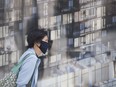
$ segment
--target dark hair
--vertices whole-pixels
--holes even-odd
[[[41,42],[42,39],[47,35],[47,31],[44,29],[35,29],[29,32],[28,33],[27,39],[28,47],[29,48],[33,47],[34,45],[34,43],[38,42],[36,43]]]

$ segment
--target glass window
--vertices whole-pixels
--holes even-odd
[[[81,43],[81,45],[85,44],[86,40],[85,39],[87,38],[83,37],[78,38],[80,39]]]
[[[91,42],[91,34],[87,34],[89,35],[86,35],[86,44],[90,44]]]
[[[79,14],[80,13],[76,12],[75,12],[74,16],[75,14],[74,18],[75,22],[78,22],[79,20]]]
[[[73,43],[73,38],[69,38],[68,41],[68,46],[71,47],[72,47],[72,46],[74,42]]]
[[[68,23],[72,23],[72,14],[67,14],[68,16]]]
[[[4,43],[3,45],[3,40],[0,40],[0,48],[4,48],[3,47]]]
[[[17,21],[21,20],[21,10],[14,10],[14,21]]]
[[[90,29],[92,25],[91,22],[91,20],[90,20],[86,22],[85,23],[85,29]]]
[[[63,24],[67,24],[68,23],[68,19],[67,14],[64,14],[63,17]]]
[[[91,12],[89,13],[91,16],[95,16],[96,14],[96,9],[95,8],[91,8],[89,11]]]
[[[56,24],[56,16],[52,16],[54,17],[50,17],[50,24],[49,22],[50,26],[50,27],[54,27]]]
[[[112,18],[112,22],[115,23],[116,23],[116,16],[113,16]]]
[[[103,26],[103,22],[101,21],[104,21],[100,18],[98,19],[97,20],[97,30],[102,28]]]
[[[38,21],[38,25],[42,27],[42,29],[44,25],[43,24],[43,19],[39,19]]]
[[[38,20],[38,25],[42,27],[43,28],[47,28],[48,26],[48,18],[45,18]]]
[[[69,0],[69,8],[72,8],[73,6],[73,0]]]
[[[74,41],[74,47],[78,47],[79,45],[79,38],[75,38]]]
[[[51,40],[55,40],[56,38],[56,30],[52,30],[51,33]]]
[[[80,26],[80,30],[86,29],[85,28],[85,23],[81,23]]]
[[[102,15],[102,7],[98,7],[97,10],[97,17],[101,17]]]
[[[48,14],[48,3],[44,3],[44,10],[43,8],[44,12],[44,16],[47,16]]]
[[[86,18],[86,12],[88,11],[84,10],[81,10],[81,12],[80,16],[82,20]]]
[[[95,41],[95,33],[93,33],[92,36],[93,41]]]
[[[61,30],[57,30],[57,39],[60,39],[61,37]]]
[[[92,23],[92,27],[91,30],[94,31],[96,27],[96,23],[95,20],[92,20],[91,23]]]
[[[86,18],[89,18],[90,15],[89,12],[90,9],[86,9]]]
[[[0,55],[0,66],[2,66],[2,55]]]
[[[102,16],[106,16],[106,7],[104,5],[102,8]]]
[[[59,26],[61,23],[61,15],[57,16],[56,17],[56,21]]]

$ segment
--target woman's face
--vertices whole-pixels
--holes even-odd
[[[38,56],[42,55],[41,54],[41,53],[45,54],[48,48],[48,44],[49,46],[48,41],[48,36],[44,36],[44,37],[40,43],[36,43],[34,44],[34,48]]]
[[[48,38],[49,37],[45,36],[40,43],[40,47],[38,48],[42,51],[41,52],[45,54],[46,53],[49,46],[48,42]]]

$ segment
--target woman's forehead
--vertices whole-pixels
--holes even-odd
[[[41,40],[44,41],[48,41],[48,36],[46,36]]]

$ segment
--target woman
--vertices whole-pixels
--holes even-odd
[[[47,31],[46,31],[42,29],[41,30],[37,29],[38,30],[34,30],[28,33],[27,41],[28,45],[28,47],[27,51],[23,54],[19,60],[20,62],[26,55],[31,54],[33,55],[31,55],[23,61],[23,63],[20,69],[16,83],[17,85],[17,87],[29,87],[29,85],[32,87],[37,87],[37,83],[38,71],[38,67],[41,61],[39,58],[42,54],[43,53],[45,54],[48,48],[48,40]]]

